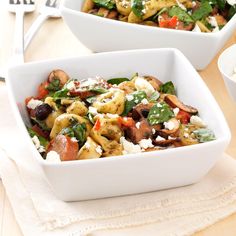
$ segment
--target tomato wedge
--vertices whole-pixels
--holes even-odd
[[[177,115],[176,118],[183,124],[188,124],[190,121],[191,116],[188,112],[181,110],[180,110]]]
[[[129,117],[120,117],[118,118],[118,122],[121,126],[122,125],[126,127],[131,127],[135,125],[135,120],[134,122],[133,118]]]
[[[59,134],[51,141],[47,150],[47,152],[52,151],[54,151],[58,153],[60,157],[61,160],[64,161],[76,160],[77,159],[77,155],[79,148],[78,142],[73,141],[72,142],[71,137],[64,135]]]
[[[38,93],[37,97],[38,99],[42,99],[46,97],[49,93],[50,92],[46,89],[49,84],[49,83],[50,82],[46,81],[42,83],[41,83],[38,88]]]

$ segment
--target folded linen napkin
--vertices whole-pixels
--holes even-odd
[[[236,212],[236,163],[231,157],[224,155],[206,177],[196,184],[179,188],[136,195],[94,200],[68,203],[61,201],[55,197],[40,167],[35,160],[30,154],[28,149],[21,140],[21,136],[9,107],[5,86],[0,86],[0,174],[17,221],[22,231],[25,236],[40,235],[42,236],[47,235],[69,235],[73,236],[84,235],[96,236],[125,235],[147,235],[174,236],[189,235],[235,212]]]

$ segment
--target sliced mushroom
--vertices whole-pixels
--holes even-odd
[[[153,133],[152,132],[152,128],[149,124],[145,119],[144,119],[139,122],[139,126],[137,128],[137,124],[136,122],[136,126],[127,127],[125,130],[126,136],[127,137],[134,143],[136,144],[143,139],[146,139],[152,137]]]
[[[60,81],[60,87],[63,87],[69,79],[69,77],[66,72],[62,71],[64,70],[56,69],[58,70],[54,70],[49,74],[48,79],[48,81],[51,82],[56,79],[59,79]]]
[[[81,99],[84,100],[89,97],[97,95],[96,94],[96,92],[94,92],[86,90],[72,90],[68,93],[71,93],[69,94],[73,96],[77,96]]]
[[[144,76],[144,79],[148,81],[153,87],[155,90],[160,91],[160,87],[163,83],[155,77],[153,76]]]
[[[132,113],[132,118],[137,121],[138,120],[145,118],[147,118],[149,112],[152,107],[153,107],[154,103],[143,104],[141,103],[137,105],[133,108]]]
[[[198,112],[199,111],[195,108],[191,106],[187,105],[186,105],[179,100],[175,95],[174,95],[169,94],[164,97],[164,101],[168,104],[173,108],[176,108],[177,107],[182,110],[192,114],[197,114]]]
[[[86,12],[87,13],[94,8],[95,4],[94,4],[93,0],[85,0],[82,6],[82,10],[81,8],[82,12]]]
[[[174,138],[172,139],[158,140],[154,139],[153,142],[153,144],[157,146],[166,147],[171,145],[175,143],[180,141],[180,139],[176,138],[175,140]]]
[[[118,14],[117,11],[113,10],[109,12],[107,16],[107,18],[112,19],[117,19]]]

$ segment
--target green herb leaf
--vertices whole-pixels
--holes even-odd
[[[51,81],[48,86],[46,88],[47,90],[52,91],[58,91],[60,88],[60,80],[58,79],[54,79],[53,81],[52,79],[52,83]]]
[[[155,104],[150,110],[147,119],[150,124],[153,125],[165,122],[169,120],[170,118],[174,117],[174,113],[170,107],[169,106],[169,105],[164,102],[163,102]]]
[[[228,14],[227,20],[230,20],[236,13],[236,5],[234,5],[230,7]]]
[[[152,93],[149,99],[149,102],[156,102],[160,96],[160,93],[157,91],[156,91]]]
[[[39,135],[33,130],[31,128],[27,127],[28,132],[31,138],[34,138],[32,137],[37,136],[40,142],[40,145],[44,147],[46,147],[48,145],[49,141],[43,137]]]
[[[94,3],[101,7],[102,7],[106,8],[110,10],[115,8],[116,5],[114,0],[93,0]]]
[[[80,124],[78,123],[76,124],[75,124],[66,128],[63,128],[60,133],[64,135],[67,135],[71,137],[75,137],[78,141],[80,146],[81,145],[86,141],[86,124],[84,123]]]
[[[160,86],[160,92],[168,94],[171,94],[176,95],[176,93],[174,85],[172,82],[173,81],[169,81],[165,83]]]
[[[208,16],[212,11],[213,10],[211,6],[208,1],[203,1],[205,2],[202,2],[199,8],[194,12],[193,11],[192,17],[194,20],[195,21],[199,20]]]
[[[55,101],[58,100],[65,98],[67,98],[70,96],[68,95],[69,89],[65,88],[62,89],[54,93],[53,98]]]
[[[96,96],[92,96],[87,98],[86,97],[86,101],[90,104],[91,104],[96,101]]]
[[[87,116],[89,121],[93,124],[95,124],[94,120],[94,116],[90,113],[88,113]]]
[[[111,84],[116,84],[117,85],[125,81],[129,81],[129,79],[127,78],[113,78],[106,81]]]
[[[183,22],[188,24],[194,22],[191,16],[184,10],[177,6],[174,6],[170,8],[168,12],[169,16],[174,17],[172,16],[177,16],[179,20]]]
[[[132,5],[131,7],[134,14],[138,17],[142,19],[143,13],[144,12],[142,12],[145,6],[143,4],[143,0],[133,0]]]
[[[131,99],[127,100],[126,98],[125,107],[122,115],[125,116],[131,111],[134,106],[140,103],[143,99],[147,98],[147,94],[143,91],[137,91],[128,95],[129,96],[133,99]]]
[[[217,139],[216,138],[212,130],[206,129],[200,129],[193,131],[194,134],[200,143],[202,143],[210,141]]]

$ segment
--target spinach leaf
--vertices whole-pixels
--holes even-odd
[[[70,96],[68,95],[69,89],[68,88],[64,88],[54,93],[53,98],[55,101],[58,100],[65,98],[67,98]]]
[[[31,138],[34,138],[32,137],[37,136],[40,142],[40,145],[44,147],[46,147],[48,145],[49,141],[43,137],[39,135],[33,130],[31,128],[27,127],[28,132]]]
[[[213,10],[209,2],[207,1],[203,1],[205,2],[202,2],[199,8],[194,12],[193,11],[192,17],[194,20],[195,21],[199,20],[208,16],[212,11]]]
[[[169,120],[170,118],[174,117],[174,113],[170,107],[165,102],[162,102],[155,104],[150,110],[147,118],[148,122],[152,125],[153,125],[165,122]]]
[[[101,7],[102,7],[106,8],[110,10],[115,8],[116,5],[114,0],[93,0],[94,3]]]
[[[200,129],[193,131],[194,134],[200,143],[208,142],[209,141],[215,140],[216,138],[213,132],[214,131],[212,131],[208,129]]]
[[[174,17],[172,16],[177,16],[179,20],[188,24],[194,22],[191,16],[184,10],[177,6],[174,6],[170,8],[168,12],[169,16]]]
[[[133,0],[132,5],[131,7],[134,14],[138,17],[142,19],[144,7],[145,7],[143,3],[143,0]]]
[[[217,5],[220,10],[224,10],[225,9],[226,1],[224,0],[217,0]]]
[[[77,124],[73,124],[73,125],[62,129],[60,133],[60,134],[67,135],[71,137],[75,137],[78,141],[80,146],[81,145],[86,141],[86,127],[85,123],[79,124],[78,122]]]
[[[127,78],[113,78],[106,81],[111,84],[116,84],[117,85],[125,81],[129,81],[129,79]]]
[[[52,79],[52,83],[51,81],[48,86],[46,88],[47,90],[52,91],[58,91],[60,88],[60,80],[58,79],[54,79],[53,81]]]
[[[172,82],[173,81],[169,81],[165,83],[160,86],[160,92],[170,94],[176,95],[176,93],[174,85]]]
[[[147,98],[147,94],[143,91],[135,91],[135,92],[128,95],[126,96],[129,96],[129,99],[126,99],[125,106],[124,110],[122,115],[124,116],[128,114],[132,109],[135,105],[139,104],[143,99]]]

